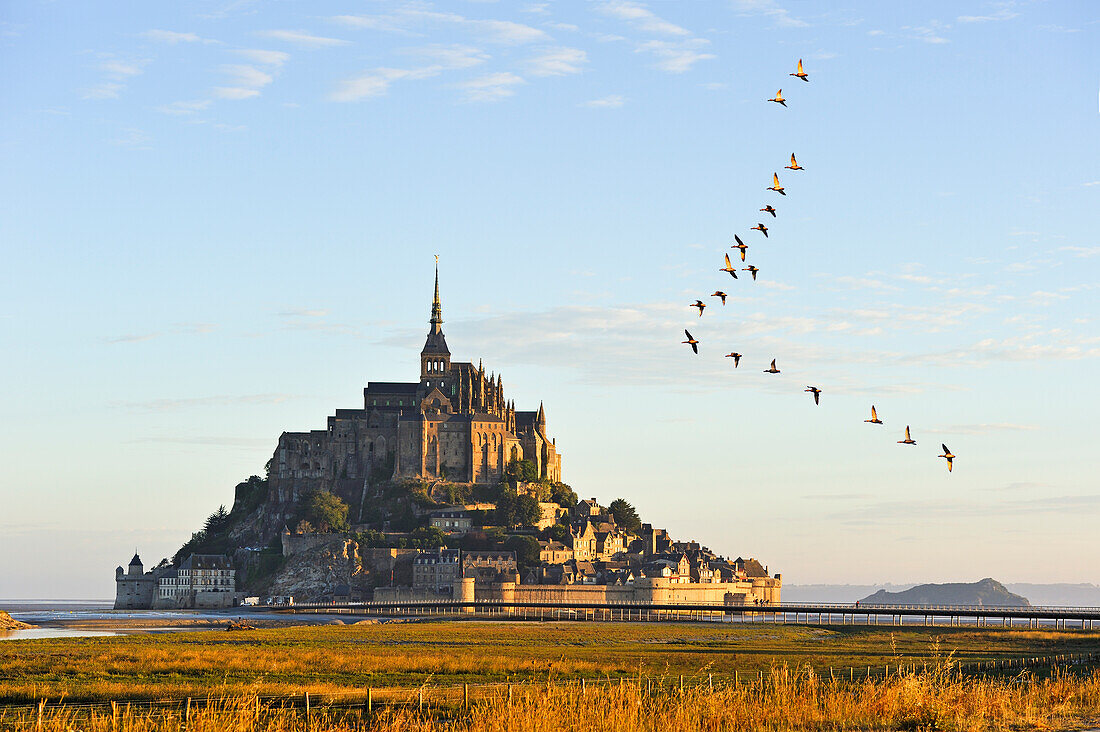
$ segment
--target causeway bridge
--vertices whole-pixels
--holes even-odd
[[[875,605],[859,603],[785,603],[765,605],[728,605],[681,603],[509,602],[494,600],[441,600],[430,600],[309,603],[252,606],[255,611],[364,616],[411,616],[492,617],[500,619],[617,621],[643,622],[686,621],[811,624],[816,625],[924,625],[929,626],[1080,629],[1091,630],[1100,618],[1100,607],[1069,607],[1047,606],[1013,607],[947,605]]]

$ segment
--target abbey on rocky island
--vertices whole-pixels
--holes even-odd
[[[561,456],[547,432],[545,412],[541,402],[537,411],[517,411],[513,402],[505,398],[501,376],[487,373],[481,363],[453,362],[443,331],[437,261],[429,330],[420,357],[420,379],[416,382],[367,382],[362,409],[339,409],[327,420],[327,430],[282,433],[270,467],[274,500],[288,503],[309,490],[322,489],[345,495],[356,495],[371,479],[408,478],[441,479],[462,483],[498,483],[506,466],[513,460],[529,461],[537,467],[539,477],[554,482],[561,481]]]

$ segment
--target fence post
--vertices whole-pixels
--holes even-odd
[[[508,684],[508,702],[509,706],[511,706],[513,698],[513,689],[512,684]]]
[[[684,689],[684,679],[683,674],[679,674],[679,691],[682,696]]]
[[[423,687],[418,688],[418,710],[423,710]]]
[[[43,715],[44,707],[45,703],[45,699],[41,699],[38,704],[36,729],[40,731],[42,727]]]
[[[582,696],[586,695],[586,679],[582,677],[581,680],[581,688]]]
[[[367,700],[367,709],[369,715],[373,712],[373,687],[368,687]]]
[[[713,693],[713,674],[708,674],[708,683],[709,691]]]
[[[190,719],[191,697],[187,697],[186,701],[184,717],[185,723],[189,723]]]
[[[118,723],[118,707],[116,702],[112,700],[111,702],[112,716],[112,729],[117,731]]]
[[[311,729],[312,728],[311,719],[311,712],[309,692],[304,692],[305,715],[306,717],[307,727]]]
[[[464,689],[463,706],[465,710],[469,710],[469,687],[468,683],[464,683]]]

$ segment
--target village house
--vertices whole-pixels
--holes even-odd
[[[471,513],[459,507],[451,507],[431,512],[429,516],[430,525],[447,533],[463,534],[469,531],[474,523]]]
[[[422,552],[413,559],[413,589],[437,594],[450,595],[455,581],[462,576],[461,559],[461,550],[440,548],[433,552]]]

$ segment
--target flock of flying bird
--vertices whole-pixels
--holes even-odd
[[[738,269],[731,261],[727,252],[724,256],[724,266],[718,270],[728,274],[734,279],[738,279]],[[746,253],[749,248],[736,233],[731,249],[738,249],[742,264],[746,262]],[[766,189],[783,196],[787,195],[784,188],[781,184],[777,173],[773,172],[772,185]],[[948,471],[952,471],[955,455],[942,443],[943,454],[937,456],[946,460]],[[694,353],[698,354],[698,340],[685,328],[686,340],[681,342],[689,345]],[[808,75],[804,72],[802,60],[799,59],[796,72],[788,74],[805,82],[809,82]],[[820,404],[821,389],[815,386],[807,386],[804,391],[812,394],[815,404]],[[799,171],[805,170],[797,161],[796,156],[792,152],[789,165],[784,166],[786,170]],[[863,421],[875,425],[884,424],[878,417],[876,407],[871,405],[871,418]],[[911,438],[910,429],[908,424],[905,428],[905,439],[897,441],[898,444],[915,445],[916,441]],[[782,95],[782,89],[778,89],[774,98],[767,100],[787,107],[786,100]],[[740,270],[749,272],[754,282],[760,270],[751,263]],[[689,306],[696,308],[701,319],[707,304],[699,299]],[[743,354],[731,351],[725,357],[733,359],[735,369],[739,366]],[[772,205],[768,204],[758,210],[777,218],[777,211]],[[750,230],[756,230],[768,239],[768,227],[760,222]],[[728,294],[717,289],[711,296],[719,298],[724,307]],[[776,364],[776,359],[772,359],[770,366],[764,373],[773,374],[781,373]]]

